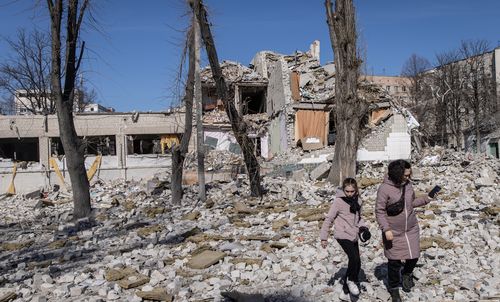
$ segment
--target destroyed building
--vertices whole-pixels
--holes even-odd
[[[176,111],[167,113],[116,113],[78,114],[74,115],[75,126],[78,136],[85,140],[86,166],[88,169],[93,163],[98,161],[99,167],[98,173],[100,178],[105,180],[118,178],[129,179],[148,177],[161,170],[171,166],[170,156],[164,155],[173,142],[178,142],[184,130],[184,113]],[[0,192],[5,192],[8,186],[15,181],[17,192],[27,192],[31,190],[56,184],[65,186],[69,181],[63,149],[59,137],[59,129],[56,115],[21,115],[19,116],[0,116]]]
[[[254,140],[255,154],[263,159],[268,160],[296,148],[306,151],[320,150],[335,143],[335,88],[335,68],[333,62],[321,66],[319,58],[319,41],[315,41],[308,51],[285,55],[267,51],[257,53],[249,66],[229,61],[222,62],[221,67],[236,108],[248,125],[248,136]],[[184,130],[184,110],[178,107],[173,113],[84,113],[75,115],[76,131],[86,142],[86,164],[88,169],[99,158],[99,171],[101,179],[109,179],[119,177],[126,179],[148,177],[160,169],[170,167],[169,156],[163,156],[173,143],[178,143]],[[63,186],[67,177],[63,148],[59,138],[57,119],[55,115],[0,116],[0,164],[0,190],[4,190],[15,178],[20,190],[26,191],[60,182]],[[418,125],[410,113],[392,103],[390,94],[382,87],[369,82],[365,78],[360,80],[360,97],[370,103],[367,133],[358,150],[358,160],[388,160],[411,157],[411,128]],[[233,133],[222,102],[218,99],[211,71],[208,67],[201,71],[204,139],[206,149],[221,152],[242,153]],[[209,170],[221,166],[217,156],[212,156],[213,164],[209,164]],[[28,169],[15,169],[15,162],[28,162]],[[194,151],[194,139],[188,149]],[[228,160],[236,167],[238,161]],[[191,175],[188,170],[186,177]],[[58,176],[59,169],[62,176]]]
[[[308,52],[298,52],[291,55],[284,55],[269,51],[264,51],[257,53],[248,68],[238,63],[226,61],[222,62],[221,68],[234,96],[234,102],[238,111],[250,125],[249,137],[255,138],[256,155],[269,159],[280,153],[293,148],[299,147],[307,151],[324,148],[335,143],[334,87],[335,83],[335,67],[332,62],[321,66],[319,58],[319,41],[314,41]],[[394,94],[387,91],[379,83],[373,84],[363,77],[361,85],[361,96],[372,105],[369,120],[374,125],[390,119],[382,132],[364,143],[367,148],[362,148],[358,154],[359,160],[386,160],[400,158],[409,158],[411,150],[410,136],[407,124],[409,117],[397,114],[392,118],[393,113],[397,113],[389,101]],[[202,72],[205,142],[213,149],[239,151],[221,101],[217,99],[215,86],[208,66]],[[404,79],[400,87],[406,87]],[[400,88],[402,96],[406,88]]]

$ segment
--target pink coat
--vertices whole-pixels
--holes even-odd
[[[355,214],[350,212],[350,206],[343,200],[340,198],[345,196],[343,190],[338,189],[334,200],[331,205],[329,212],[323,223],[320,233],[320,240],[327,240],[330,228],[333,221],[334,225],[334,238],[339,239],[346,239],[352,241],[357,241],[358,237],[359,227],[363,226],[367,226],[363,219],[359,219],[358,213]],[[362,202],[359,198],[358,202],[361,206]]]
[[[403,211],[399,214],[395,216],[388,216],[386,210],[387,204],[392,204],[400,200],[402,189],[395,186],[393,182],[386,176],[383,182],[378,189],[375,209],[376,219],[381,229],[384,233],[388,230],[392,231],[394,238],[390,244],[384,244],[384,253],[387,258],[393,260],[401,260],[418,258],[420,254],[419,235],[420,230],[414,208],[428,204],[431,200],[426,196],[419,198],[415,198],[415,194],[411,182],[407,182],[405,190],[405,206]]]

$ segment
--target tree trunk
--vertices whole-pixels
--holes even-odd
[[[51,73],[52,95],[55,100],[61,141],[65,152],[73,193],[74,211],[73,218],[76,219],[89,216],[91,209],[89,189],[89,184],[84,163],[84,151],[80,140],[77,135],[74,124],[72,111],[73,105],[75,82],[77,72],[83,51],[83,45],[79,57],[77,61],[76,51],[80,27],[82,20],[88,1],[84,0],[79,10],[78,0],[72,0],[68,1],[68,7],[63,10],[63,0],[56,0],[53,4],[52,0],[47,0],[49,10],[51,19],[51,42],[52,56]],[[61,72],[61,24],[63,11],[67,11],[66,38],[64,72]],[[64,87],[63,89],[61,83],[62,73],[64,76]]]
[[[481,139],[480,128],[480,124],[479,109],[478,109],[476,110],[475,111],[475,127],[476,145],[476,153],[479,154],[481,153]]]
[[[221,68],[219,64],[217,52],[208,21],[206,11],[201,0],[196,0],[194,5],[199,7],[194,9],[198,12],[198,20],[200,25],[201,33],[209,60],[211,69],[216,86],[218,96],[222,99],[227,114],[230,120],[231,126],[236,139],[243,153],[250,183],[251,196],[262,196],[263,192],[261,185],[260,170],[260,166],[254,153],[254,145],[251,139],[247,135],[247,126],[235,108],[233,100],[229,100],[229,95],[226,83],[223,76]]]
[[[189,61],[188,76],[184,100],[185,108],[185,130],[181,140],[180,145],[175,145],[172,149],[172,171],[171,180],[172,202],[175,204],[180,204],[183,193],[182,185],[183,171],[183,165],[186,153],[187,153],[190,139],[191,139],[192,129],[193,106],[195,62],[194,49],[194,21],[188,36]]]
[[[205,156],[204,139],[203,116],[203,105],[200,72],[200,57],[201,45],[200,28],[198,18],[198,12],[199,6],[194,6],[195,11],[194,18],[195,22],[193,26],[194,27],[195,59],[195,84],[194,96],[196,100],[196,116],[197,126],[196,132],[197,138],[196,137],[197,148],[196,146],[198,175],[199,200],[202,202],[206,202],[205,168]]]
[[[335,11],[332,11],[332,5],[331,0],[325,1],[327,19],[332,47],[333,47],[335,57],[336,81],[335,89],[336,141],[334,149],[334,157],[332,166],[329,173],[328,180],[334,184],[341,184],[344,178],[349,177],[355,177],[356,173],[356,158],[358,146],[361,136],[360,130],[362,118],[366,114],[368,107],[366,102],[358,98],[357,89],[360,61],[357,54],[356,41],[355,11],[352,0],[335,0]]]

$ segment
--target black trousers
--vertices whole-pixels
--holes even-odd
[[[390,289],[397,288],[400,283],[400,277],[401,267],[403,266],[402,274],[411,274],[417,264],[418,258],[413,259],[409,259],[405,260],[404,267],[401,260],[388,260],[388,288]]]
[[[360,258],[358,242],[356,241],[352,241],[345,239],[336,239],[348,257],[348,265],[346,275],[344,278],[344,281],[347,279],[354,282],[359,282],[358,277],[361,267],[361,262]],[[344,287],[346,287],[346,283],[344,282]]]

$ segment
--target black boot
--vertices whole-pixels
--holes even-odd
[[[408,292],[410,292],[412,287],[415,285],[413,279],[413,275],[411,274],[402,274],[402,287],[403,291]]]
[[[392,302],[402,302],[402,300],[399,293],[399,289],[397,288],[393,289],[390,289],[389,292],[391,296]]]

